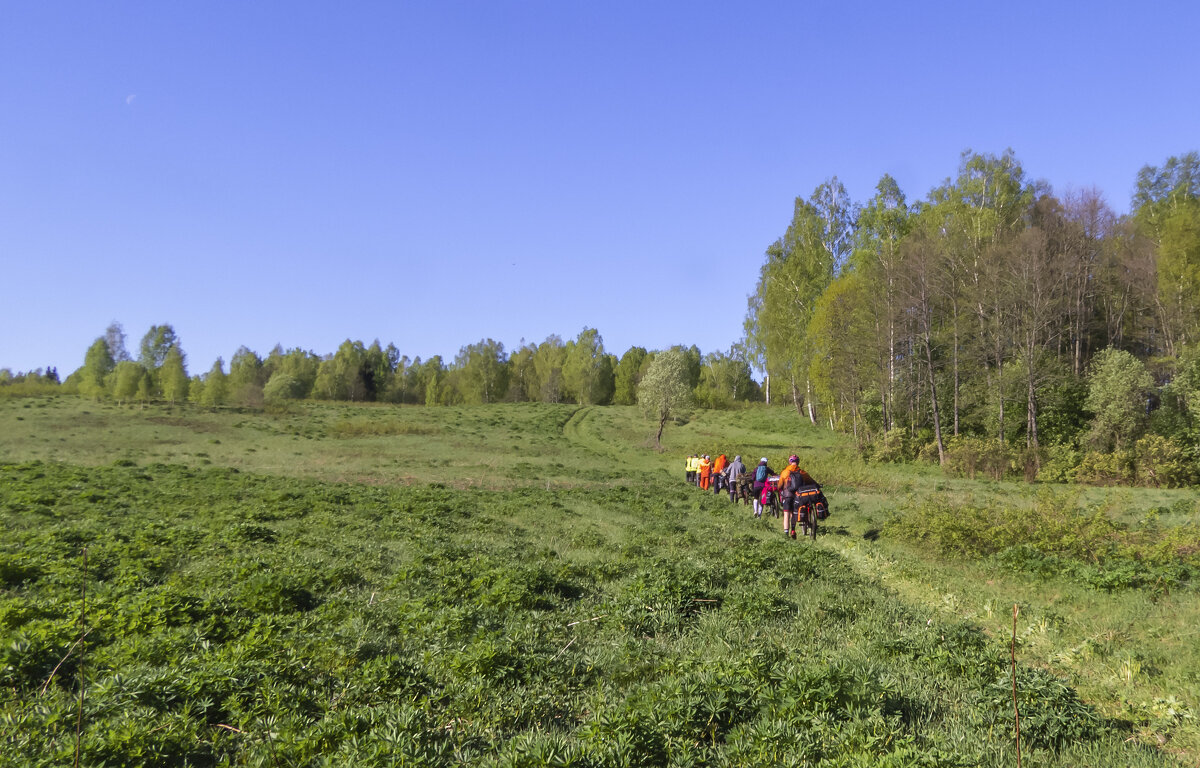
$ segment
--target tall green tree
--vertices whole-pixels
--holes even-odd
[[[620,405],[634,405],[637,401],[637,388],[648,364],[648,352],[644,347],[633,346],[622,355],[615,369],[613,403]]]
[[[1158,278],[1158,305],[1162,319],[1166,354],[1176,356],[1179,348],[1200,340],[1200,198],[1192,197],[1180,200],[1169,211],[1162,214],[1159,231]]]
[[[347,339],[339,347],[336,353],[322,362],[319,367],[314,387],[314,395],[320,399],[361,401],[365,399],[367,389],[363,374],[367,358],[366,349],[361,341],[352,341]]]
[[[222,358],[218,357],[208,372],[204,375],[202,385],[199,389],[200,393],[200,404],[207,407],[214,407],[226,404],[228,397],[228,390],[227,379]]]
[[[536,371],[533,360],[537,350],[536,344],[526,344],[523,339],[521,345],[510,357],[508,362],[509,376],[507,399],[516,402],[527,402],[539,400],[539,395]]]
[[[296,377],[281,368],[273,373],[263,388],[263,400],[267,405],[278,406],[303,397],[303,388],[301,383]]]
[[[388,388],[394,371],[394,358],[398,358],[399,353],[394,346],[390,345],[387,351],[383,349],[377,338],[365,351],[360,374],[364,387],[363,399],[370,401],[376,401],[382,399]]]
[[[563,371],[567,350],[560,337],[556,335],[552,335],[539,344],[533,358],[535,376],[534,383],[537,389],[539,401],[557,403],[563,400],[565,387],[563,376]]]
[[[413,363],[406,355],[402,355],[390,343],[387,353],[390,364],[392,370],[386,390],[382,398],[389,402],[396,403],[412,402],[408,386],[408,375],[409,369]]]
[[[864,339],[875,342],[871,346],[880,362],[877,389],[880,395],[881,418],[885,430],[896,427],[899,408],[897,401],[897,382],[902,373],[898,366],[904,344],[898,282],[901,268],[900,245],[911,228],[911,218],[906,199],[897,182],[889,175],[884,175],[877,184],[875,196],[861,209],[856,230],[858,235],[853,264],[865,283],[874,287],[875,299],[866,303],[866,309],[871,313],[874,331]]]
[[[932,193],[926,215],[939,221],[936,230],[945,256],[945,278],[940,283],[950,340],[952,432],[959,435],[964,408],[961,398],[962,370],[965,364],[983,371],[984,400],[973,404],[981,423],[990,423],[989,429],[1003,439],[1005,427],[1004,365],[1009,353],[1010,298],[1005,291],[1004,253],[1011,239],[1023,229],[1026,213],[1034,197],[1034,187],[1028,183],[1022,166],[1010,148],[1001,155],[965,151],[961,156],[957,176]]]
[[[126,334],[120,321],[113,320],[106,329],[105,336],[106,346],[108,347],[109,353],[114,362],[114,367],[116,363],[131,359],[126,347]]]
[[[661,449],[661,438],[668,420],[686,415],[692,406],[692,389],[688,381],[688,365],[684,353],[676,349],[670,349],[655,355],[638,388],[638,403],[644,413],[657,422],[655,445]]]
[[[831,422],[849,427],[861,444],[866,438],[865,425],[861,410],[868,389],[874,381],[878,356],[867,341],[872,339],[876,328],[875,319],[870,310],[873,298],[872,285],[864,273],[857,271],[848,271],[839,276],[823,293],[817,302],[807,332],[812,341],[813,354],[811,359],[809,375],[814,384],[814,392],[829,410]]]
[[[117,364],[111,376],[112,380],[112,391],[114,399],[120,404],[131,401],[139,396],[139,389],[148,375],[147,371],[140,363],[132,361],[123,361]]]
[[[789,387],[796,410],[803,413],[807,401],[809,418],[815,423],[816,415],[809,397],[812,387],[806,376],[812,348],[806,333],[816,301],[848,258],[853,244],[853,207],[836,177],[817,187],[810,200],[796,199],[792,221],[782,237],[769,247],[750,308],[748,346],[762,351],[769,372],[783,378]]]
[[[602,338],[597,330],[592,328],[584,328],[575,340],[568,344],[562,368],[563,379],[566,392],[580,404],[604,404],[611,401],[614,385],[612,365],[605,351]]]
[[[1154,385],[1153,379],[1143,363],[1127,351],[1107,348],[1094,357],[1089,370],[1088,391],[1085,406],[1093,415],[1090,428],[1089,438],[1094,447],[1104,451],[1131,447],[1142,432],[1145,424],[1148,396]]]
[[[183,401],[187,399],[189,380],[185,365],[185,355],[176,343],[169,349],[163,364],[159,372],[159,380],[162,391],[164,397],[173,404],[178,401]]]
[[[155,371],[162,366],[165,361],[170,348],[178,344],[179,340],[172,326],[168,324],[152,325],[140,342],[138,360],[147,371]]]
[[[446,382],[447,372],[441,356],[435,355],[425,362],[421,377],[424,383],[424,404],[428,406],[447,404],[451,396]]]
[[[736,402],[745,402],[756,398],[759,389],[753,380],[749,364],[736,346],[727,352],[714,352],[706,354],[703,359],[699,384],[693,389],[696,402],[711,408],[721,408],[728,407]]]
[[[1132,209],[1139,226],[1145,235],[1157,243],[1166,220],[1186,201],[1200,198],[1200,153],[1193,151],[1180,156],[1173,156],[1167,159],[1162,166],[1143,166],[1137,175],[1136,186],[1132,199]]]
[[[79,373],[79,391],[82,395],[98,400],[104,396],[106,379],[116,366],[116,362],[112,356],[108,342],[104,336],[96,339],[86,352],[84,363]]]
[[[266,378],[262,359],[253,351],[243,345],[236,350],[230,361],[226,385],[229,399],[235,404],[249,406],[260,406],[263,401],[263,388]]]
[[[460,373],[464,399],[469,403],[491,403],[503,400],[507,392],[509,375],[508,360],[505,354],[503,344],[489,338],[461,348],[454,362]]]
[[[295,381],[295,397],[299,399],[308,397],[313,389],[321,363],[321,358],[313,352],[296,347],[284,352],[278,345],[269,356],[263,368],[270,371],[268,381],[277,374],[285,375]]]

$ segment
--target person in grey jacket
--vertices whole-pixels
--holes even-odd
[[[746,471],[746,469],[741,459],[740,455],[734,457],[734,461],[726,468],[725,472],[727,480],[726,484],[729,490],[729,494],[731,501],[736,501],[736,486],[738,478]]]

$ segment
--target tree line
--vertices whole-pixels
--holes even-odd
[[[864,454],[883,460],[925,458],[960,470],[1106,482],[1194,483],[1200,471],[1200,156],[1193,152],[1139,171],[1130,215],[1117,215],[1094,188],[1058,195],[1044,182],[1031,180],[1011,149],[1000,155],[964,151],[956,173],[918,202],[910,202],[892,177],[884,175],[866,203],[853,202],[835,176],[822,184],[808,198],[796,198],[792,221],[767,251],[747,314],[743,348],[764,379],[767,400],[787,401],[812,421],[852,433]]]
[[[1192,152],[1140,170],[1128,215],[1118,215],[1094,188],[1058,194],[1045,182],[1030,179],[1011,149],[1000,155],[964,151],[955,174],[914,203],[887,174],[866,203],[853,202],[835,176],[795,203],[791,222],[767,250],[749,304],[743,338],[726,352],[702,353],[694,345],[657,352],[634,346],[618,357],[606,351],[599,333],[590,327],[568,342],[555,335],[509,352],[492,338],[462,347],[454,358],[409,359],[393,345],[346,340],[332,355],[277,346],[264,358],[244,346],[200,375],[188,375],[183,349],[171,325],[151,326],[134,357],[128,353],[123,328],[116,322],[88,348],[83,365],[60,385],[54,368],[18,374],[0,369],[0,394],[63,389],[123,403],[161,398],[205,405],[268,405],[303,399],[367,401],[440,405],[517,401],[634,404],[652,362],[670,350],[670,386],[653,377],[674,401],[714,409],[757,400],[791,405],[813,422],[851,433],[864,457],[880,461],[927,459],[966,475],[1174,485],[1200,481],[1200,155]]]
[[[60,383],[53,369],[14,374],[7,369],[0,370],[0,389],[23,393],[66,390],[91,398],[127,403],[152,401],[189,402],[208,407],[225,405],[274,406],[304,399],[434,405],[479,404],[501,402],[562,402],[594,405],[637,404],[639,386],[657,358],[680,359],[679,375],[689,403],[714,409],[762,399],[762,391],[752,376],[749,360],[739,348],[704,354],[695,346],[677,346],[661,352],[633,346],[619,357],[607,352],[598,330],[585,327],[576,338],[566,341],[554,334],[540,343],[523,344],[509,355],[501,343],[488,338],[461,348],[452,361],[437,355],[424,360],[403,355],[395,345],[345,340],[334,353],[321,355],[306,349],[277,346],[264,357],[242,345],[227,362],[219,357],[206,372],[191,376],[180,340],[171,324],[153,325],[142,338],[135,355],[129,352],[124,327],[115,321],[87,348],[82,366]]]

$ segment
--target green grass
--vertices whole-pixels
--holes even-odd
[[[1035,508],[1038,488],[944,478],[937,470],[862,465],[842,438],[804,424],[787,409],[705,413],[667,430],[665,453],[650,449],[651,427],[634,409],[519,404],[461,409],[308,404],[280,414],[168,407],[120,408],[64,398],[0,400],[0,753],[14,766],[72,764],[79,682],[86,682],[82,740],[86,765],[1015,765],[1008,653],[1012,603],[1020,603],[1017,657],[1025,765],[1193,765],[1200,751],[1196,720],[1200,604],[1190,580],[1166,590],[1130,583],[1103,590],[1073,574],[1029,570],[976,548],[969,551],[896,529],[934,501],[953,512],[1004,504]],[[682,484],[683,455],[695,451],[780,460],[793,450],[827,487],[835,515],[817,544],[785,540],[769,522]],[[1077,506],[1100,505],[1114,535],[1171,537],[1195,525],[1179,494],[1149,496],[1078,496]],[[83,547],[88,550],[86,644],[71,650],[79,634]],[[1082,563],[1079,552],[1062,549],[1053,556]]]

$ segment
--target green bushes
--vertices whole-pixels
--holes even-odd
[[[942,494],[911,503],[888,522],[887,529],[892,535],[928,546],[936,552],[967,558],[991,557],[1003,567],[1044,576],[1067,576],[1093,587],[1106,590],[1148,587],[1171,589],[1200,575],[1200,535],[1192,527],[1176,527],[1163,531],[1151,522],[1132,528],[1113,521],[1099,508],[1079,508],[1076,496],[1044,491],[1031,504],[1011,505],[995,503],[981,506],[953,500]]]
[[[1182,446],[1176,440],[1156,435],[1148,435],[1138,440],[1135,447],[1137,484],[1155,487],[1180,487],[1196,483],[1198,479],[1198,467]]]
[[[949,439],[946,448],[946,462],[943,468],[949,473],[973,479],[980,473],[994,480],[1001,480],[1014,468],[1018,456],[1012,447],[994,438],[985,439],[962,435]]]
[[[1104,727],[1101,719],[1092,707],[1082,702],[1075,691],[1062,680],[1043,670],[1034,668],[1020,671],[1016,688],[1020,719],[1021,742],[1026,749],[1060,749],[1069,745],[1094,739]],[[1002,728],[1015,735],[1016,721],[1013,705],[1013,684],[1011,672],[1006,671],[987,687],[986,698],[987,724]]]
[[[1079,483],[1102,486],[1137,485],[1151,487],[1182,487],[1194,484],[1200,477],[1200,470],[1193,456],[1175,439],[1152,434],[1139,439],[1132,447],[1105,452],[1091,452],[1081,455],[1068,449],[1058,449],[1058,461],[1050,472],[1041,475],[1045,480],[1072,480]]]

